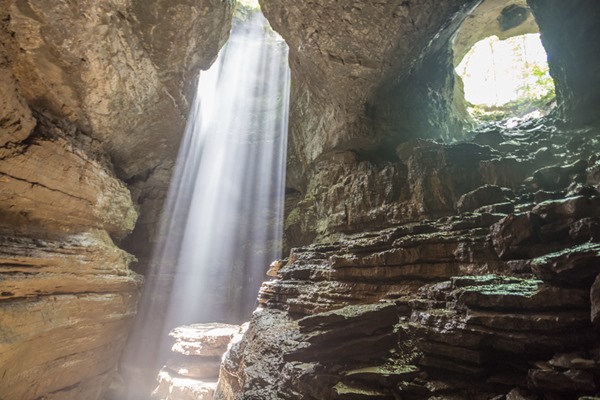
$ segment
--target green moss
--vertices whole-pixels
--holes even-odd
[[[340,396],[350,395],[353,396],[362,396],[359,398],[367,398],[371,397],[379,399],[385,394],[379,391],[367,389],[368,388],[358,388],[349,386],[342,382],[338,382],[334,387],[334,391]]]
[[[284,230],[288,229],[292,226],[298,224],[300,221],[300,210],[297,206],[289,213],[285,220],[284,226]]]
[[[536,280],[531,280],[518,283],[511,283],[493,284],[481,286],[473,286],[464,288],[464,291],[469,292],[469,291],[478,292],[484,295],[515,295],[527,297],[533,296],[539,291],[539,287],[542,283],[542,281]]]
[[[456,277],[452,279],[454,288],[464,292],[477,292],[486,295],[515,295],[529,297],[535,295],[539,290],[540,285],[544,283],[540,280],[498,276],[499,275],[488,274],[490,275]]]

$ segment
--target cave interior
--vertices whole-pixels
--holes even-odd
[[[600,1],[594,0],[467,0],[317,1],[259,0],[260,5],[228,0],[0,0],[0,400],[292,400],[393,400],[444,399],[547,400],[600,398]],[[220,49],[228,47],[260,13],[267,19],[270,50],[287,43],[283,64],[289,71],[290,94],[275,90],[277,105],[290,110],[282,119],[261,108],[268,123],[287,132],[285,178],[281,183],[281,238],[261,245],[238,232],[259,228],[241,217],[258,213],[245,203],[240,215],[218,219],[202,233],[211,237],[219,224],[231,227],[238,241],[222,254],[235,273],[223,282],[210,278],[195,289],[211,301],[184,296],[173,282],[189,280],[177,266],[179,253],[156,253],[187,241],[199,249],[209,244],[184,232],[189,214],[167,214],[173,187],[187,184],[177,176],[179,156],[196,102],[195,89],[220,61]],[[499,41],[534,33],[539,35],[546,53],[553,96],[542,114],[481,120],[470,114],[463,81],[454,70],[476,42],[495,35]],[[256,194],[251,180],[274,169],[273,157],[261,155],[266,167],[250,169],[241,197],[271,197],[271,191]],[[201,305],[205,312],[196,321],[170,320],[169,310]],[[241,100],[259,99],[268,79],[263,77]],[[250,280],[249,258],[264,264]],[[218,167],[211,169],[216,182],[224,180]],[[250,65],[249,55],[236,62],[244,69]]]

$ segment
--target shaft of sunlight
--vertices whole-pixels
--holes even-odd
[[[229,41],[221,51],[214,65],[200,76],[161,220],[158,244],[155,248],[151,269],[147,275],[142,299],[132,334],[122,364],[134,375],[145,369],[159,367],[167,350],[167,334],[172,328],[184,324],[215,321],[237,323],[247,320],[255,307],[257,294],[269,264],[280,256],[283,221],[283,209],[289,98],[289,72],[286,43],[270,28],[259,9],[253,9],[243,21],[234,26]]]

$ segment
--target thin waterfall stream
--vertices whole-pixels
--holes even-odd
[[[218,322],[239,323],[248,319],[256,305],[257,293],[270,262],[281,257],[281,249],[290,80],[286,44],[271,28],[259,9],[244,13],[244,20],[234,24],[230,38],[211,68],[200,76],[161,220],[160,237],[146,281],[137,319],[122,362],[127,381],[147,380],[152,377],[139,377],[149,368],[160,368],[164,354],[168,350],[167,335],[170,330],[179,325],[203,322]],[[127,382],[130,386],[128,398],[137,398],[139,384]]]

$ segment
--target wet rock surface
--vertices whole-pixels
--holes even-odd
[[[244,339],[233,346],[222,368],[221,395],[280,399],[315,398],[523,398],[597,395],[597,344],[591,326],[598,323],[598,287],[594,257],[600,233],[596,198],[600,186],[597,129],[571,129],[534,123],[493,133],[495,126],[472,142],[446,145],[426,139],[403,144],[408,137],[456,137],[449,93],[453,82],[448,41],[476,1],[300,2],[261,1],[266,14],[291,45],[291,64],[294,76],[288,183],[296,197],[289,208],[286,231],[293,254],[281,265],[277,279],[264,285],[260,295],[261,306]],[[143,215],[127,248],[147,257],[189,102],[190,77],[210,63],[228,33],[231,1],[95,1],[0,0],[0,230],[3,246],[0,269],[2,326],[0,398],[97,399],[113,373],[135,307],[140,279],[126,268],[131,259],[114,245],[135,226],[136,205]],[[529,0],[550,53],[562,116],[582,123],[597,119],[597,52],[592,51],[599,4],[594,0],[572,2]],[[485,185],[507,188],[498,202],[478,201],[457,211],[459,199]],[[167,364],[179,376],[208,374],[179,359]],[[336,348],[323,361],[315,354]],[[514,25],[506,12],[503,27]],[[562,354],[579,354],[566,362]],[[194,397],[206,394],[193,386]]]
[[[276,278],[264,283],[259,294],[259,306],[244,337],[227,353],[215,399],[247,398],[240,395],[269,399],[542,399],[577,398],[598,395],[597,377],[600,369],[597,353],[598,295],[598,239],[596,223],[600,209],[599,199],[594,180],[582,179],[583,165],[593,164],[596,140],[583,141],[576,152],[560,145],[580,134],[591,138],[598,128],[580,131],[558,130],[528,122],[501,133],[518,144],[509,153],[478,145],[445,145],[426,141],[397,150],[410,170],[410,164],[435,154],[420,182],[424,198],[447,206],[448,216],[404,223],[382,230],[338,236],[330,241],[296,248],[270,272]],[[535,159],[538,148],[555,145],[551,161],[558,171],[568,171],[548,198],[541,198],[536,178],[544,163]],[[511,159],[526,171],[501,184],[486,169],[492,162]],[[464,173],[447,173],[450,164],[449,159]],[[355,165],[353,157],[341,157],[342,163]],[[452,185],[445,192],[436,186],[442,183]],[[437,180],[439,174],[448,174],[452,179]]]
[[[299,201],[288,204],[285,232],[289,247],[296,247],[314,241],[333,241],[344,233],[356,232],[470,211],[478,213],[514,214],[507,223],[497,229],[514,230],[504,238],[513,244],[505,248],[507,252],[519,252],[518,241],[527,241],[526,229],[536,229],[536,220],[546,227],[534,233],[549,242],[559,239],[550,237],[560,232],[559,226],[549,220],[555,217],[547,213],[571,212],[570,208],[575,208],[575,219],[592,218],[578,224],[588,224],[585,229],[592,230],[596,216],[594,200],[586,200],[598,195],[598,182],[594,177],[597,128],[573,128],[565,127],[558,131],[555,123],[532,120],[517,127],[507,128],[496,126],[483,127],[471,134],[474,142],[481,142],[481,137],[501,130],[503,139],[515,143],[510,149],[467,142],[448,145],[428,140],[411,140],[398,146],[394,161],[376,162],[361,158],[358,153],[346,152],[324,157],[313,171],[305,196],[295,196]],[[561,207],[541,204],[550,200],[562,200],[566,198],[582,198],[563,201]],[[532,213],[522,214],[527,209]],[[575,142],[577,146],[566,146]]]
[[[221,357],[225,352],[233,338],[240,332],[240,326],[215,323],[211,324],[196,324],[178,327],[172,330],[169,336],[175,340],[172,349],[172,356],[167,361],[166,365],[160,371],[157,379],[159,384],[153,392],[151,398],[158,400],[212,400],[217,383],[221,362]]]
[[[407,137],[431,137],[434,133],[429,122],[449,112],[443,93],[450,90],[448,80],[451,63],[449,49],[439,42],[449,37],[476,1],[454,0],[441,3],[433,1],[375,3],[363,0],[345,3],[328,0],[316,3],[282,2],[263,0],[261,4],[262,10],[273,27],[289,44],[292,78],[297,84],[292,86],[290,118],[290,148],[288,185],[296,189],[303,188],[308,180],[308,171],[321,156],[342,150],[354,149],[394,151],[396,135]],[[429,77],[410,76],[414,66],[422,62],[428,67]],[[427,111],[435,106],[440,108],[426,116]],[[421,59],[428,53],[435,53],[425,61]],[[410,91],[410,100],[401,95]],[[403,87],[411,83],[416,83],[416,87]]]

